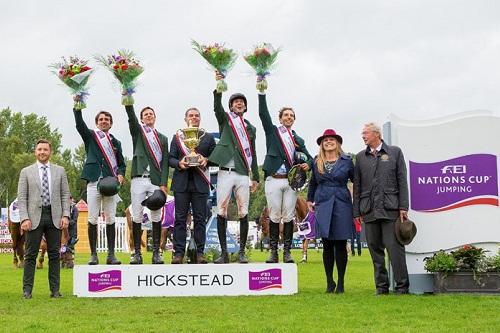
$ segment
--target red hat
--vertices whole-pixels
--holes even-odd
[[[321,145],[322,140],[327,137],[334,137],[341,145],[343,141],[343,140],[341,136],[336,133],[335,130],[331,129],[326,129],[323,134],[323,135],[317,138],[317,144],[320,145]]]

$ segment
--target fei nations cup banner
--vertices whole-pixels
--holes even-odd
[[[225,296],[248,295],[290,295],[298,292],[297,268],[296,264],[250,264],[246,265],[234,264],[227,264],[215,265],[211,264],[199,265],[190,265],[98,265],[94,266],[84,265],[78,265],[74,267],[73,280],[73,294],[79,297],[124,297],[147,296],[151,297],[160,296]]]
[[[497,206],[499,205],[498,195],[497,164],[497,156],[490,154],[471,154],[447,160],[431,163],[421,163],[409,161],[410,189],[411,210],[426,212],[440,212],[471,205],[479,205],[483,204]]]

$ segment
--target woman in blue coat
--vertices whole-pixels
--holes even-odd
[[[327,129],[317,140],[319,147],[319,154],[315,157],[312,170],[312,175],[308,191],[308,208],[315,211],[317,237],[321,237],[323,244],[323,260],[327,283],[326,293],[344,293],[344,279],[347,263],[347,253],[346,244],[351,235],[353,219],[351,194],[347,186],[348,181],[353,179],[354,166],[350,157],[343,154],[341,147],[343,139],[333,129]],[[333,271],[334,263],[337,263],[337,286],[333,278]]]

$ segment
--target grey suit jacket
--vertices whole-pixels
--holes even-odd
[[[42,210],[42,193],[41,184],[37,162],[21,170],[18,185],[18,202],[21,222],[28,219],[32,221],[32,230],[37,228],[40,222]],[[50,163],[51,181],[51,205],[52,221],[56,228],[60,228],[60,221],[63,216],[70,217],[70,204],[69,200],[70,194],[67,177],[63,167]]]

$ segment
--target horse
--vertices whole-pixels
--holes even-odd
[[[67,244],[70,238],[68,228],[61,229],[61,247],[60,256],[61,268],[67,268],[72,269],[74,266],[74,256],[72,251],[68,248]],[[45,253],[47,252],[47,244],[45,239],[43,236],[40,246],[41,253],[40,253],[37,264],[37,269],[42,269],[45,257]]]
[[[8,228],[12,239],[13,259],[13,264],[14,268],[20,268],[24,267],[25,239],[25,233],[21,230],[20,225],[22,223],[16,223],[12,222],[9,217],[8,222]]]
[[[127,207],[125,211],[125,212],[127,223],[129,238],[128,237],[129,251],[132,252],[134,251],[134,249],[133,234],[132,229],[133,225],[131,224],[133,223],[132,216],[130,212],[130,207]],[[141,237],[141,248],[146,248],[146,243]]]

